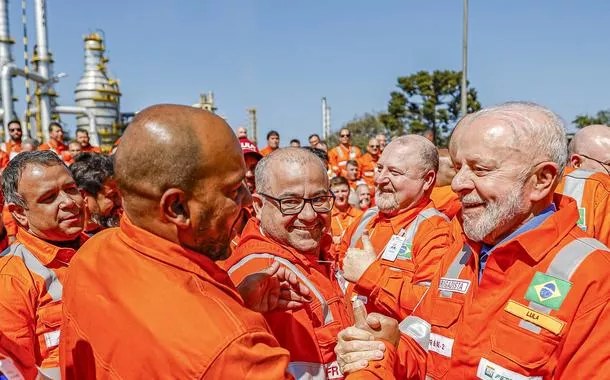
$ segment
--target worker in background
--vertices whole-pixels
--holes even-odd
[[[90,153],[86,152],[81,154],[75,158],[75,162],[70,166],[70,170],[74,179],[84,198],[85,212],[85,218],[84,233],[90,237],[106,228],[117,227],[122,213],[122,202],[116,181],[114,175],[113,158],[95,153]]]
[[[360,170],[363,180],[370,186],[374,188],[374,176],[377,163],[379,159],[380,151],[380,144],[374,137],[368,141],[367,148],[367,152],[361,157],[358,160],[360,166]]]
[[[297,148],[301,147],[301,144],[299,139],[292,139],[290,142],[290,147],[295,147]]]
[[[335,197],[335,201],[331,216],[331,234],[333,239],[333,243],[337,245],[341,242],[341,239],[347,229],[353,221],[362,215],[362,211],[357,208],[353,207],[348,202],[351,190],[348,182],[344,177],[335,177],[330,180],[330,188]]]
[[[452,222],[454,242],[444,257],[427,293],[415,312],[400,323],[402,334],[398,354],[401,364],[395,374],[397,378],[434,378],[585,379],[606,377],[610,369],[607,322],[610,318],[610,256],[607,247],[584,233],[578,226],[578,210],[573,199],[554,194],[568,156],[564,121],[550,110],[536,104],[512,102],[478,111],[470,118],[459,122],[450,141],[449,150],[457,172],[451,184],[463,203],[461,215]],[[341,333],[338,349],[342,364],[354,357],[353,349],[356,345],[353,328],[351,333]],[[369,367],[353,378],[375,378],[375,368]]]
[[[377,134],[375,137],[375,138],[379,143],[380,146],[378,151],[383,152],[387,144],[387,139],[385,134]]]
[[[243,127],[239,127],[238,126],[236,136],[237,134],[238,139],[246,139],[248,138],[247,134],[248,134],[247,128]]]
[[[19,227],[15,241],[0,254],[0,330],[11,343],[22,348],[15,352],[9,347],[3,347],[24,373],[25,380],[35,379],[39,373],[53,379],[59,379],[59,350],[62,298],[62,287],[67,269],[77,250],[87,237],[82,234],[84,219],[83,199],[69,170],[57,155],[48,151],[22,152],[11,161],[2,176],[2,187],[6,204]]]
[[[328,144],[324,141],[322,140],[316,145],[316,149],[317,148],[324,151],[328,153]]]
[[[0,145],[0,149],[9,155],[9,159],[13,158],[22,151],[22,144],[23,132],[20,120],[11,120],[8,125],[9,135],[10,139],[6,142],[4,142]]]
[[[38,150],[50,150],[57,154],[58,156],[62,157],[64,152],[68,150],[68,147],[64,143],[64,134],[63,127],[59,123],[55,122],[51,122],[48,129],[49,133],[49,142],[41,144],[38,148]]]
[[[23,139],[22,144],[22,151],[33,151],[38,150],[39,145],[40,145],[38,141],[35,139]]]
[[[272,130],[267,133],[267,147],[264,148],[260,150],[260,153],[263,157],[274,151],[279,148],[280,140],[280,136],[278,132],[274,130]]]
[[[311,134],[308,139],[309,145],[311,147],[312,147],[316,148],[318,144],[321,141],[319,135],[317,134]]]
[[[439,155],[439,168],[436,179],[435,186],[430,196],[435,205],[436,209],[442,212],[451,220],[460,211],[461,207],[458,195],[454,193],[451,187],[451,182],[456,173],[456,171],[450,158],[448,149],[444,148],[438,149]]]
[[[356,192],[358,196],[358,207],[361,211],[365,211],[374,205],[370,187],[366,184],[361,184],[356,187]]]
[[[63,161],[65,162],[67,166],[69,166],[73,164],[76,156],[82,153],[83,152],[81,144],[78,141],[74,140],[68,143],[68,150],[63,153],[62,156]]]
[[[82,128],[78,128],[76,131],[76,140],[80,143],[82,148],[82,152],[102,153],[101,149],[99,147],[91,145],[90,142],[89,132],[86,129]]]
[[[359,148],[351,145],[351,132],[346,128],[341,128],[339,136],[339,145],[329,151],[329,161],[331,168],[336,175],[339,175],[347,178],[346,167],[348,160],[357,160],[362,154]]]
[[[332,237],[328,234],[331,212],[335,198],[329,190],[329,183],[323,163],[313,154],[304,149],[286,148],[277,151],[262,159],[256,169],[257,193],[252,196],[257,219],[251,219],[245,228],[238,247],[226,263],[227,271],[235,284],[239,284],[248,276],[264,269],[276,261],[296,274],[313,293],[312,302],[300,310],[287,312],[282,310],[263,314],[279,344],[290,352],[289,371],[298,379],[324,378],[335,379],[343,378],[335,361],[334,342],[339,331],[351,325],[351,306],[344,300],[342,291],[335,275],[335,263],[329,252]]]
[[[66,281],[60,346],[62,375],[64,380],[101,378],[150,379],[278,379],[291,378],[286,371],[290,354],[278,345],[260,312],[304,307],[310,292],[298,282],[295,275],[276,264],[248,278],[236,289],[227,274],[214,263],[230,254],[229,244],[243,207],[251,203],[250,195],[243,181],[246,170],[241,149],[234,133],[224,120],[213,113],[192,107],[175,105],[156,105],[139,112],[124,133],[115,156],[115,176],[123,198],[124,215],[119,227],[105,230],[92,237],[72,262]]]
[[[356,160],[348,160],[346,164],[346,170],[345,168],[346,177],[344,177],[348,180],[348,184],[350,188],[350,197],[348,201],[351,205],[356,206],[358,205],[358,197],[356,191],[357,186],[367,183],[361,179],[361,174],[358,161]]]
[[[408,135],[396,139],[386,147],[377,164],[375,182],[377,186],[376,207],[368,210],[347,229],[338,251],[345,279],[354,285],[348,292],[347,297],[360,299],[366,304],[368,312],[379,312],[395,318],[403,318],[410,313],[426,290],[449,243],[450,225],[446,216],[435,209],[430,197],[435,181],[438,164],[438,154],[436,148],[422,136]],[[362,236],[367,231],[373,248],[379,255],[361,251],[363,247]]]
[[[610,127],[603,125],[591,125],[578,131],[569,145],[569,163],[557,188],[556,192],[575,199],[579,212],[578,226],[589,235],[597,239],[606,245],[610,247],[610,177],[608,173],[610,166]]]

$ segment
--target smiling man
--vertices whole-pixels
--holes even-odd
[[[238,247],[225,265],[234,283],[240,284],[245,277],[269,266],[272,262],[277,261],[294,272],[313,294],[312,302],[300,310],[288,312],[284,311],[273,311],[263,314],[280,345],[290,351],[289,371],[298,379],[324,378],[335,379],[341,378],[335,359],[334,348],[338,332],[351,324],[351,308],[345,303],[340,286],[335,276],[334,262],[329,254],[331,240],[328,232],[334,199],[329,190],[329,182],[324,165],[318,157],[305,149],[285,148],[272,153],[260,161],[256,169],[256,183],[257,193],[252,196],[257,217],[249,222],[244,230]]]
[[[339,176],[331,179],[330,182],[331,191],[335,196],[335,204],[331,215],[332,219],[331,224],[331,230],[334,244],[339,244],[343,235],[352,222],[362,215],[362,211],[352,206],[347,202],[350,196],[351,190],[347,179]]]
[[[10,342],[22,349],[12,353],[10,346],[4,347],[22,370],[26,379],[35,379],[38,373],[37,366],[41,374],[53,378],[59,378],[59,346],[63,285],[66,270],[73,256],[86,237],[82,234],[84,218],[83,199],[69,170],[55,153],[48,151],[22,152],[11,161],[2,176],[2,187],[9,210],[19,226],[15,242],[0,255],[0,330]]]

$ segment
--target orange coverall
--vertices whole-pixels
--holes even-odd
[[[50,150],[54,152],[63,158],[63,153],[68,151],[68,146],[62,143],[58,143],[53,140],[49,140],[49,142],[41,144],[38,148],[38,150]]]
[[[278,148],[274,149],[273,149],[269,146],[266,147],[260,150],[260,153],[263,157],[271,153]]]
[[[301,309],[294,311],[273,311],[264,315],[279,344],[290,352],[290,361],[289,370],[296,378],[312,376],[317,377],[325,373],[327,379],[342,379],[336,360],[334,351],[339,331],[352,325],[352,307],[344,298],[336,278],[334,262],[326,253],[330,244],[330,235],[323,236],[322,253],[319,258],[304,255],[292,248],[283,246],[262,234],[257,220],[252,218],[242,233],[239,245],[234,254],[224,264],[234,283],[238,284],[248,275],[265,269],[276,260],[296,274],[301,282],[312,291],[312,302]]]
[[[377,312],[400,319],[410,314],[428,288],[429,283],[436,271],[440,260],[446,252],[449,243],[450,225],[446,216],[435,209],[433,203],[428,199],[423,199],[418,205],[410,209],[402,210],[397,214],[390,217],[378,212],[377,208],[370,209],[358,220],[354,222],[346,232],[338,251],[341,264],[349,247],[362,248],[361,234],[368,229],[371,242],[378,255],[377,261],[370,265],[356,284],[348,289],[347,296],[350,300],[358,295],[366,304],[368,312]],[[403,254],[398,254],[393,259],[382,253],[394,235],[402,235],[405,240],[400,244],[405,250]]]
[[[347,161],[352,160],[358,160],[362,155],[362,154],[359,148],[354,146],[350,146],[346,147],[342,145],[338,145],[338,146],[332,149],[328,152],[329,164],[334,173],[341,176],[346,177],[346,167]]]
[[[99,379],[106,378],[141,379],[277,379],[292,378],[285,372],[289,361],[289,353],[280,347],[271,333],[262,315],[246,308],[227,274],[205,255],[187,249],[144,230],[131,223],[127,217],[123,217],[119,228],[107,229],[95,235],[81,249],[71,265],[65,284],[62,335],[60,347],[63,380]]]
[[[448,186],[434,187],[430,197],[434,203],[436,209],[444,213],[449,219],[453,219],[454,216],[458,214],[461,209],[461,203],[457,194],[453,192],[451,187],[449,184]]]
[[[101,154],[102,152],[100,148],[101,147],[94,146],[89,144],[87,147],[82,147],[82,152],[86,152],[95,153]]]
[[[596,173],[580,169],[566,168],[561,181],[556,190],[557,193],[569,196],[576,200],[580,215],[578,225],[589,235],[599,240],[607,246],[610,246],[610,176],[602,173]]]
[[[380,155],[374,156],[367,152],[363,156],[358,159],[360,172],[361,172],[362,178],[369,186],[374,188],[375,184],[374,183],[374,176],[378,159]]]
[[[479,254],[481,246],[466,238],[456,217],[453,221],[454,240],[448,254],[444,258],[428,292],[415,312],[400,323],[402,333],[398,356],[403,364],[395,373],[396,378],[466,379],[606,379],[610,370],[610,346],[607,341],[610,318],[610,253],[604,245],[584,233],[577,225],[579,214],[574,200],[556,195],[554,202],[558,210],[538,226],[496,246],[488,257],[483,276],[479,278]],[[387,375],[372,368],[355,373],[351,378],[380,378]]]
[[[0,255],[0,330],[11,344],[3,348],[23,371],[26,379],[36,379],[39,367],[42,374],[59,375],[59,348],[62,299],[62,287],[66,270],[76,250],[68,248],[61,248],[32,235],[20,228],[17,233],[16,241]],[[81,242],[86,241],[86,235],[81,235]],[[14,347],[21,347],[15,352]]]
[[[343,212],[339,211],[336,207],[332,209],[331,218],[331,233],[333,237],[335,236],[342,237],[345,232],[354,221],[357,218],[361,216],[363,212],[351,206],[349,206],[347,210]]]
[[[8,154],[9,158],[9,159],[13,159],[16,155],[22,151],[22,146],[21,142],[17,143],[11,140],[11,141],[6,142],[1,144],[1,149]]]

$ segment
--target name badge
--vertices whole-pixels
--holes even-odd
[[[401,249],[404,243],[406,238],[402,236],[393,235],[389,242],[385,246],[382,256],[382,260],[383,259],[394,262],[398,256]]]
[[[543,328],[557,335],[559,335],[566,323],[556,318],[537,311],[512,300],[509,300],[504,310],[513,315],[533,324]]]
[[[484,358],[481,358],[479,364],[477,371],[477,376],[479,379],[488,380],[502,379],[503,380],[542,380],[542,376],[526,376],[513,371],[507,369]]]
[[[458,279],[442,277],[439,283],[439,290],[443,291],[454,292],[465,294],[470,287],[471,281],[467,280]]]
[[[452,352],[452,348],[455,340],[435,333],[430,333],[430,338],[428,350],[435,352],[439,354],[448,358],[451,358]]]

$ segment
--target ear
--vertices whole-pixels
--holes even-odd
[[[256,193],[252,195],[252,204],[255,211],[256,218],[257,218],[260,223],[261,219],[263,204],[264,200],[262,196]]]
[[[432,187],[434,187],[436,180],[436,172],[433,170],[429,170],[424,176],[424,187],[423,185],[424,191],[425,191]]]
[[[163,193],[159,203],[162,214],[166,220],[176,225],[178,228],[183,229],[187,228],[190,224],[190,215],[187,202],[188,200],[186,193],[182,190],[177,188],[170,188]]]
[[[530,194],[530,199],[532,202],[536,202],[546,198],[554,191],[559,168],[557,164],[553,162],[545,162],[538,165],[538,167],[533,174],[533,180],[534,180],[532,192]]]
[[[572,154],[570,157],[570,162],[571,166],[575,168],[579,168],[582,164],[582,158],[580,155],[576,154]]]
[[[9,211],[18,224],[22,227],[27,230],[29,229],[29,225],[26,213],[26,210],[22,207],[18,205],[12,203],[8,203],[8,207]]]

